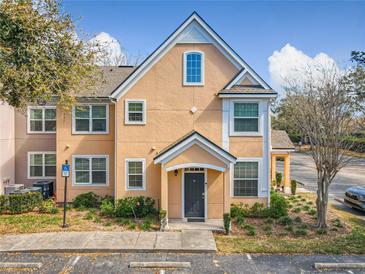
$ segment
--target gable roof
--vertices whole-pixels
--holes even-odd
[[[154,158],[154,164],[166,162],[175,157],[193,145],[196,144],[200,146],[216,157],[223,161],[231,163],[235,163],[237,158],[230,153],[214,143],[210,140],[198,132],[193,130],[187,134],[177,140],[159,152]]]
[[[200,37],[196,39],[210,39],[217,47],[219,49],[240,69],[245,69],[261,85],[265,88],[270,89],[270,86],[246,63],[223,39],[194,11],[164,42],[142,62],[142,64],[119,85],[111,95],[112,98],[118,99],[124,95],[158,60],[174,45],[179,42],[179,39],[183,39],[184,31],[188,30],[188,27],[194,25],[195,29],[195,33],[190,30],[190,36],[184,33],[186,38],[185,42],[191,43],[191,37]]]
[[[272,149],[279,150],[295,150],[295,147],[291,141],[286,131],[284,130],[272,130],[271,133],[271,145]]]

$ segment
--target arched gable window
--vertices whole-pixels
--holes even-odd
[[[204,54],[203,52],[195,51],[189,51],[184,53],[184,85],[203,85],[204,83]]]

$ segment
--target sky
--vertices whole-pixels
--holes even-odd
[[[330,63],[335,62],[340,69],[350,66],[349,58],[352,50],[365,50],[365,1],[86,1],[64,0],[63,9],[73,17],[78,28],[88,34],[104,41],[110,41],[112,50],[116,49],[117,53],[135,58],[145,57],[160,45],[194,10],[261,76],[261,77],[275,88],[279,88],[283,77],[299,64],[304,65],[308,63]],[[119,52],[119,45],[122,49],[122,53]]]

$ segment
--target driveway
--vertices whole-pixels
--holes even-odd
[[[0,254],[0,273],[42,273],[46,274],[61,273],[98,273],[102,274],[107,273],[129,273],[184,274],[203,274],[207,273],[212,274],[221,274],[226,273],[233,274],[238,273],[243,274],[248,273],[252,274],[261,273],[304,273],[363,273],[364,270],[332,271],[319,271],[314,268],[314,262],[325,262],[332,263],[336,262],[361,263],[365,262],[365,256],[349,256],[315,255],[310,256],[296,255],[291,256],[279,255],[257,255],[243,254],[239,255],[195,254],[157,253],[133,253],[105,254],[101,253],[95,254],[18,254],[3,254]],[[165,262],[189,262],[191,267],[183,269],[163,269],[159,268],[151,269],[134,269],[129,267],[131,262]],[[1,263],[14,263],[17,262],[39,264],[37,269],[24,268],[12,269],[8,272],[1,268]]]
[[[357,185],[361,185],[365,187],[365,158],[355,158],[353,163],[351,165],[344,168],[338,173],[330,187],[329,192],[332,197],[334,196],[343,198],[346,189],[351,186]],[[291,178],[295,179],[304,184],[304,187],[309,190],[314,191],[317,189],[316,182],[316,171],[315,166],[313,160],[311,156],[305,153],[300,153],[296,152],[291,154]],[[283,162],[277,161],[277,170],[283,172]]]

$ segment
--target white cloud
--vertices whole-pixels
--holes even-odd
[[[96,64],[102,66],[109,65],[113,66],[124,65],[126,64],[126,55],[121,45],[117,39],[113,37],[109,34],[105,32],[102,32],[97,35],[88,41],[91,46],[97,48],[102,49],[102,51],[98,53],[97,57]]]
[[[308,68],[316,66],[331,67],[339,69],[334,59],[322,52],[319,53],[313,57],[311,57],[289,44],[287,44],[278,51],[274,51],[272,55],[268,58],[269,62],[269,70],[271,81],[272,87],[280,93],[284,84],[286,80],[300,79],[303,71]]]

